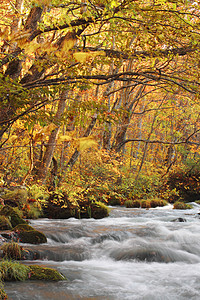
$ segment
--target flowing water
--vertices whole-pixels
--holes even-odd
[[[45,233],[48,238],[47,244],[27,246],[40,252],[40,261],[27,261],[27,264],[37,264],[55,268],[67,277],[69,281],[53,282],[47,282],[31,281],[6,283],[5,289],[10,299],[31,300],[39,299],[43,300],[56,299],[60,300],[64,299],[123,300],[143,299],[150,300],[165,300],[200,299],[200,222],[200,205],[194,204],[194,208],[190,210],[174,210],[169,207],[146,210],[142,209],[128,209],[120,207],[111,208],[110,217],[101,220],[87,219],[78,220],[73,218],[65,220],[54,220],[42,219],[31,221],[31,225]]]

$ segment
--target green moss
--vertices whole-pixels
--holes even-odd
[[[4,258],[9,259],[20,260],[22,257],[22,248],[18,243],[12,242],[8,242],[10,243],[4,243],[1,247],[2,252],[3,250],[3,254]]]
[[[1,279],[4,281],[22,281],[28,279],[28,274],[30,271],[29,267],[19,263],[7,260],[4,260],[0,262],[0,267]]]
[[[178,201],[174,203],[173,209],[191,209],[192,207],[192,206],[183,202],[179,201]]]
[[[4,199],[5,203],[11,206],[18,207],[22,207],[22,205],[26,202],[28,194],[27,190],[25,189],[18,188],[13,191],[8,191],[1,197]]]
[[[9,218],[10,222],[12,226],[13,227],[17,226],[19,224],[26,224],[26,221],[22,219],[16,211],[11,207],[7,205],[6,205],[1,209],[0,214],[1,215],[3,215]]]
[[[47,238],[46,237],[42,232],[35,230],[31,230],[27,231],[21,231],[19,234],[20,242],[24,243],[37,244],[45,243],[47,242]]]
[[[33,227],[27,224],[20,224],[16,226],[15,226],[13,230],[16,231],[21,231],[19,232],[23,231],[26,231],[35,230]]]
[[[58,272],[59,271],[53,269],[40,266],[35,265],[31,265],[30,267],[29,265],[30,272],[29,279],[32,280],[44,280],[55,281],[66,280],[65,276],[64,276]]]
[[[0,215],[0,230],[8,230],[12,229],[12,226],[9,220],[6,216]]]
[[[42,266],[34,265],[28,266],[21,264],[20,263],[8,260],[3,260],[1,261],[0,262],[0,280],[3,281],[23,281],[28,279],[33,280],[42,280],[57,281],[66,280],[66,277],[60,273],[58,271],[51,268],[47,268]],[[0,288],[3,294],[3,285],[1,284]],[[5,298],[0,298],[0,299],[4,299]],[[0,294],[1,296],[1,292],[0,290]]]

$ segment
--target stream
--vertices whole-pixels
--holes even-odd
[[[40,252],[40,259],[36,261],[26,261],[27,264],[36,264],[55,268],[67,277],[68,281],[54,282],[28,281],[22,282],[10,282],[5,284],[5,289],[10,300],[50,300],[78,299],[87,300],[141,300],[181,300],[200,299],[200,214],[200,206],[194,203],[194,208],[190,210],[173,210],[171,206],[147,210],[143,209],[133,209],[121,207],[111,207],[110,216],[101,220],[89,219],[81,219],[51,220],[47,219],[31,220],[30,225],[46,234],[48,239],[46,244],[36,245],[21,244],[24,246]]]

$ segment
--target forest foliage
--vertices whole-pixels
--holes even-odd
[[[34,197],[39,198],[36,192],[42,193],[38,186],[45,185],[49,190],[62,189],[72,196],[86,197],[107,203],[112,200],[122,204],[128,199],[139,199],[157,196],[169,200],[174,201],[183,195],[180,188],[195,189],[195,195],[199,193],[200,179],[200,114],[199,94],[200,84],[200,5],[198,1],[186,0],[119,0],[72,0],[2,0],[0,6],[0,178],[2,186],[26,185],[35,189]],[[170,182],[172,176],[183,176],[185,180],[177,180],[177,185]]]

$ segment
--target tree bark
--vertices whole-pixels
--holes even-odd
[[[137,91],[135,96],[129,105],[126,105],[126,110],[123,115],[122,120],[116,133],[114,142],[112,146],[112,150],[115,150],[116,152],[120,152],[123,145],[126,137],[126,133],[129,126],[132,114],[133,107],[136,102],[137,101],[138,101],[141,96],[143,92],[145,87],[142,85]]]
[[[58,125],[50,134],[48,142],[46,146],[46,150],[42,160],[39,164],[38,168],[37,166],[36,174],[35,178],[41,182],[41,184],[44,184],[46,180],[47,174],[52,160],[56,145],[57,139],[60,129],[60,125]],[[55,118],[56,122],[59,123],[62,116],[64,112],[66,103],[66,99],[68,94],[68,91],[63,91],[60,97],[60,100],[58,104],[58,107]]]

